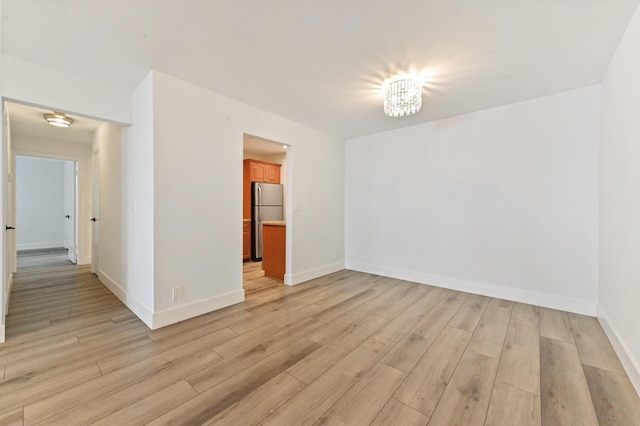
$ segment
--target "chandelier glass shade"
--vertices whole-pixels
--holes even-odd
[[[403,75],[389,79],[383,84],[384,100],[384,110],[385,114],[391,117],[399,117],[411,115],[416,113],[420,110],[422,101],[422,89],[423,81],[418,77],[414,75]]]
[[[62,113],[54,112],[51,114],[44,114],[44,117],[49,124],[58,127],[69,127],[73,122],[73,120]]]

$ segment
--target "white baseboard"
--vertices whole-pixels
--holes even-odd
[[[65,241],[60,241],[56,242],[46,242],[28,243],[24,243],[16,244],[16,250],[30,250],[37,249],[60,248],[64,248],[66,245]]]
[[[284,283],[287,285],[295,285],[339,271],[345,269],[345,264],[342,260],[341,262],[336,262],[322,267],[307,271],[295,274],[285,274],[284,279]]]
[[[117,297],[142,321],[150,328],[153,328],[153,312],[135,298],[131,296],[119,285],[106,274],[100,270],[98,272],[98,279]]]
[[[611,322],[610,318],[602,305],[598,305],[598,319],[602,327],[610,341],[638,395],[640,395],[640,360],[636,359],[635,358],[628,348],[628,346],[621,337]]]
[[[84,265],[91,264],[92,260],[90,256],[87,256],[83,257],[78,257],[77,262],[78,265]]]
[[[5,326],[6,325],[2,324],[0,326],[0,343],[4,343],[5,341]]]
[[[490,284],[470,281],[384,266],[367,264],[362,262],[346,261],[346,268],[352,270],[374,274],[409,281],[460,291],[534,305],[571,312],[592,316],[596,316],[596,301],[577,299],[564,296],[511,288]]]
[[[207,299],[179,306],[158,312],[153,315],[152,326],[149,328],[156,329],[169,325],[213,311],[245,301],[244,289],[226,293]]]
[[[14,280],[14,273],[10,273],[9,275],[7,289],[5,296],[4,312],[8,314],[8,310],[11,294],[11,292]]]
[[[151,329],[157,329],[169,325],[232,305],[243,302],[245,298],[243,289],[236,291],[223,294],[204,300],[179,306],[155,313],[129,294],[103,271],[99,270],[98,275],[99,280],[117,297],[141,320]]]

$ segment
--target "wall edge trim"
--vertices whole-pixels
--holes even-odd
[[[375,265],[354,261],[348,261],[346,265],[347,269],[409,281],[491,297],[497,298],[554,309],[591,316],[596,316],[596,302],[592,301],[572,298],[564,296],[511,288],[502,286],[430,274],[380,265]]]
[[[598,306],[598,314],[597,318],[620,360],[630,380],[638,395],[640,395],[640,360],[635,359],[635,358],[622,338],[613,325],[608,314],[600,303]]]
[[[284,279],[284,283],[287,285],[295,285],[311,280],[345,269],[345,261],[341,261],[325,265],[321,267],[306,271],[294,274],[285,274]]]
[[[243,302],[245,299],[244,289],[234,291],[225,293],[206,299],[182,305],[154,313],[151,328],[156,329],[163,327],[220,309]]]
[[[98,271],[98,279],[119,299],[143,322],[150,328],[152,328],[153,320],[153,312],[151,311],[134,297],[130,295],[118,284],[100,269]]]

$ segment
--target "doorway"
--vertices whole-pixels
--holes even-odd
[[[41,267],[47,265],[77,264],[78,231],[77,208],[78,181],[77,176],[78,165],[76,161],[24,155],[16,155],[15,164],[15,210],[16,266],[18,271],[25,268]]]
[[[53,109],[4,100],[3,104],[5,115],[3,130],[3,164],[7,172],[3,184],[3,206],[7,230],[2,244],[3,280],[3,291],[0,300],[2,323],[0,327],[0,341],[2,343],[7,324],[5,320],[11,303],[17,265],[16,253],[20,250],[42,250],[38,253],[32,251],[30,259],[22,258],[44,278],[62,266],[73,269],[91,262],[91,231],[89,219],[91,215],[91,155],[94,133],[104,122],[74,115],[72,126],[68,128],[55,127],[48,124],[44,118],[44,114],[51,114]],[[58,210],[57,220],[62,220],[62,229],[52,238],[41,238],[29,241],[21,239],[44,223],[36,222],[36,226],[31,225],[21,226],[22,220],[17,217],[17,186],[25,182],[23,177],[18,177],[16,168],[20,170],[21,166],[16,164],[21,157],[33,159],[37,158],[42,162],[59,161],[64,164],[62,175],[68,189],[56,192],[62,200],[62,211]],[[37,185],[33,191],[42,199],[50,195],[45,189],[47,185]],[[33,267],[38,264],[49,265],[43,269]]]
[[[262,291],[266,289],[284,285],[284,276],[288,247],[285,243],[285,234],[290,232],[286,227],[288,169],[291,149],[288,145],[252,135],[244,134],[243,139],[243,278],[243,287],[246,295]],[[272,201],[269,206],[261,206],[258,199],[263,199],[258,194],[263,195],[267,192],[278,195],[269,197]],[[267,225],[263,226],[260,212],[269,213]],[[264,244],[263,233],[264,226],[269,226],[266,245]],[[281,222],[281,227],[272,232],[273,222]]]

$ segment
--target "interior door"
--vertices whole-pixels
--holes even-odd
[[[9,277],[8,264],[9,264],[8,253],[8,241],[7,237],[8,225],[6,226],[8,205],[7,193],[8,187],[8,175],[10,170],[10,165],[8,133],[8,116],[3,101],[0,108],[2,119],[0,122],[1,137],[0,156],[0,202],[3,204],[0,207],[0,220],[7,228],[0,238],[0,291],[0,343],[5,342],[5,316],[8,310],[8,293],[7,295]]]
[[[68,250],[68,258],[71,263],[77,263],[77,240],[76,236],[77,220],[77,204],[76,200],[77,190],[77,163],[74,161],[65,161],[65,233],[66,247]]]
[[[99,270],[99,211],[99,204],[100,196],[99,198],[100,186],[100,156],[99,151],[94,152],[92,157],[93,169],[93,186],[92,209],[92,218],[90,219],[92,222],[92,253],[91,272],[97,275]]]

